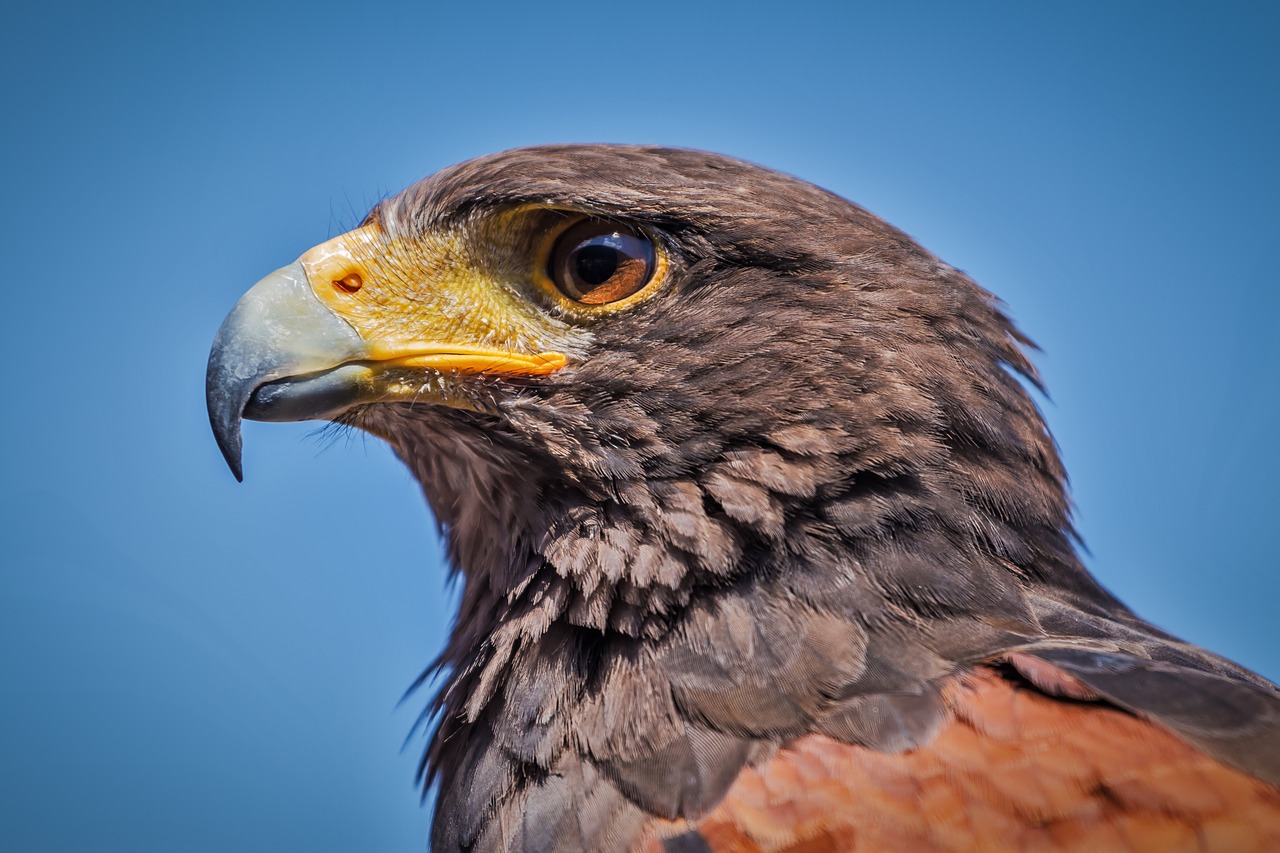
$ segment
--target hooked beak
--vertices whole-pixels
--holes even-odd
[[[387,276],[384,269],[388,244],[377,226],[364,226],[313,248],[295,262],[263,278],[240,299],[217,331],[207,365],[206,398],[210,421],[217,443],[237,480],[243,480],[241,419],[268,421],[331,420],[355,406],[378,402],[411,401],[457,406],[468,405],[458,383],[445,380],[459,374],[542,375],[566,365],[566,355],[492,343],[493,308],[475,305],[474,285],[454,275],[422,273],[428,283],[413,301],[400,303],[392,323],[368,321],[372,310],[388,310],[377,289]]]
[[[352,403],[350,388],[333,366],[365,358],[366,348],[358,332],[317,299],[300,262],[295,262],[264,277],[239,300],[216,333],[209,358],[206,377],[206,399],[212,429],[223,455],[238,482],[243,479],[241,418],[287,421],[326,417],[340,412]],[[268,384],[281,380],[289,380],[279,389]]]

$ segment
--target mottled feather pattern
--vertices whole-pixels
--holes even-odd
[[[438,788],[433,850],[628,850],[638,843],[693,850],[1016,849],[1146,849],[1133,840],[1189,837],[1203,849],[1231,849],[1223,797],[1245,797],[1244,815],[1275,817],[1280,769],[1280,696],[1270,683],[1141,621],[1101,588],[1078,560],[1063,467],[1037,407],[1018,378],[1039,383],[1022,338],[992,296],[870,213],[811,185],[749,164],[699,152],[620,146],[565,146],[508,152],[450,168],[378,206],[369,218],[404,239],[532,203],[625,219],[658,235],[671,259],[669,284],[629,312],[594,323],[586,355],[538,382],[476,381],[476,410],[370,405],[348,420],[387,439],[421,482],[465,585],[453,636],[434,669],[447,679],[431,710],[438,721],[423,763],[424,782]],[[1110,775],[1095,750],[1194,774],[1217,792],[1196,801],[1184,786]],[[1060,758],[1028,764],[1042,748]]]

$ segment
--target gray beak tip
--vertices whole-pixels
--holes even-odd
[[[218,386],[215,360],[211,358],[207,383],[207,402],[210,425],[219,448],[226,462],[237,482],[243,482],[241,418],[243,402],[230,399],[233,395]]]
[[[219,447],[226,462],[237,482],[243,482],[242,456],[241,447],[241,437],[238,429],[234,434],[234,438],[218,441]]]

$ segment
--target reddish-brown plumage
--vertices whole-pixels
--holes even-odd
[[[1150,722],[1098,703],[1061,701],[985,666],[944,686],[947,721],[931,741],[903,754],[885,753],[815,735],[801,737],[758,766],[743,771],[718,807],[698,822],[654,823],[642,851],[660,853],[663,840],[696,830],[713,850],[736,853],[853,853],[857,851],[986,851],[1063,850],[1086,851],[1268,851],[1280,849],[1280,790],[1226,766]]]

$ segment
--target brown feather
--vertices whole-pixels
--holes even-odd
[[[772,853],[934,850],[945,851],[1000,850],[1261,851],[1280,849],[1280,790],[1225,766],[1156,725],[1115,709],[1084,702],[1063,702],[982,667],[947,682],[942,691],[947,720],[926,746],[900,754],[890,754],[812,734],[796,740],[762,765],[744,770],[715,811],[693,824],[651,822],[643,851],[661,851],[663,839],[697,832],[712,850]],[[1071,685],[1071,676],[1059,672],[1051,677]]]

